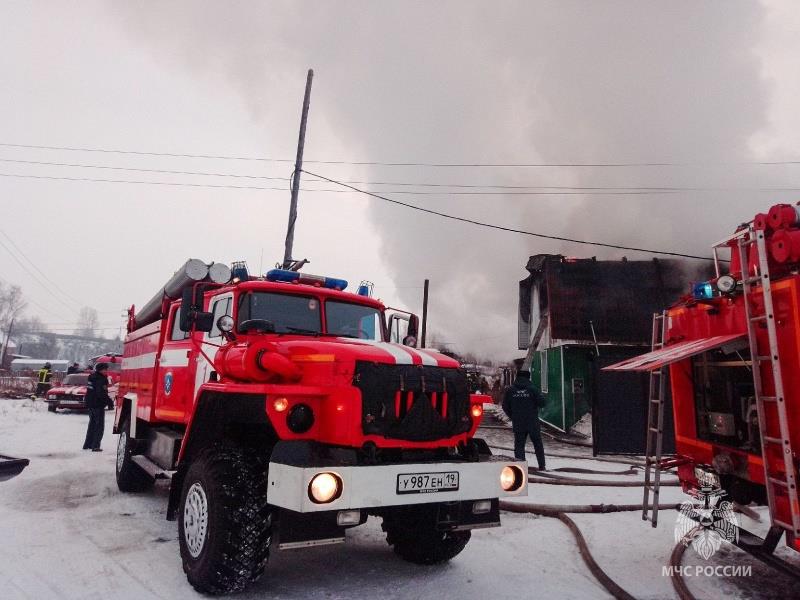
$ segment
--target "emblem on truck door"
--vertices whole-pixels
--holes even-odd
[[[173,382],[173,376],[172,372],[167,372],[164,377],[164,392],[167,396],[171,393]]]

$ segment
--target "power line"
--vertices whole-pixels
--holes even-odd
[[[22,268],[28,275],[49,293],[50,293],[52,298],[60,303],[70,311],[74,311],[74,308],[68,305],[62,300],[58,296],[54,295],[47,285],[45,284],[27,267],[21,261],[0,238],[0,244],[9,254]]]
[[[681,253],[625,246],[620,245],[569,238],[538,233],[506,227],[457,216],[428,209],[403,202],[360,189],[345,183],[305,170],[303,172],[334,184],[340,185],[360,193],[398,205],[422,212],[457,221],[464,222],[483,227],[540,238],[579,244],[642,252],[646,253],[702,260],[713,260],[709,258]]]
[[[77,168],[87,168],[152,173],[186,175],[191,175],[224,177],[269,180],[274,180],[289,181],[290,177],[265,176],[242,174],[223,173],[153,169],[99,165],[95,165],[76,163],[66,163],[0,158],[0,162],[46,166],[53,166]]]
[[[211,184],[205,184],[182,182],[147,181],[135,180],[123,180],[77,177],[54,176],[0,173],[0,177],[21,178],[48,180],[78,181],[87,182],[113,183],[132,184],[156,185],[186,187],[203,188],[247,189],[256,190],[267,190],[288,191],[283,187],[245,186],[233,185]],[[338,193],[342,190],[303,190],[306,191],[322,191],[334,193]]]
[[[800,160],[764,161],[710,161],[706,162],[672,161],[648,162],[567,162],[541,163],[488,163],[408,162],[303,160],[308,163],[336,165],[381,166],[463,168],[542,168],[553,167],[590,168],[661,167],[745,165],[799,165]],[[104,153],[151,156],[268,162],[291,163],[295,161],[291,158],[283,158],[225,155],[217,155],[126,150],[118,149],[22,144],[0,142],[0,146],[17,148]]]
[[[76,299],[66,292],[44,273],[21,249],[5,231],[0,230],[0,234],[6,238],[17,251],[42,277],[53,285],[63,296],[81,306],[85,305],[84,303]]]
[[[372,181],[356,181],[346,180],[342,183],[384,186],[473,189],[514,190],[510,192],[496,192],[476,191],[464,192],[447,190],[442,192],[391,190],[383,193],[414,195],[607,195],[656,195],[686,191],[693,192],[730,192],[737,191],[760,192],[800,192],[800,187],[745,188],[717,187],[642,186],[545,186],[482,184],[432,183]],[[66,163],[0,158],[0,162],[31,165],[91,169],[102,169],[120,171],[182,175],[224,177],[263,180],[291,181],[290,177],[284,177],[196,171],[165,170],[76,163]],[[305,188],[301,191],[321,191],[342,193],[342,190],[322,190]],[[283,190],[283,188],[252,187],[247,189],[260,189]],[[101,180],[105,182],[123,182],[121,181]],[[131,182],[129,183],[150,183],[152,182]]]
[[[800,187],[778,187],[762,188],[679,186],[545,186],[494,184],[427,183],[421,182],[377,181],[343,180],[343,183],[358,185],[440,188],[516,190],[550,190],[579,192],[607,192],[614,194],[626,192],[649,193],[659,193],[683,191],[700,192],[712,191],[717,192],[745,191],[752,192],[799,192]],[[51,166],[86,169],[97,169],[165,174],[219,177],[264,180],[291,181],[291,177],[286,177],[214,172],[173,170],[76,163],[69,163],[0,158],[0,162],[41,166]],[[507,193],[475,192],[467,193],[447,191],[443,192],[409,192],[397,190],[390,193],[429,195],[443,194],[454,195],[514,195]],[[302,191],[317,191],[306,189]],[[328,191],[342,191],[340,190],[324,190]]]
[[[0,177],[47,180],[58,180],[78,182],[113,183],[123,184],[154,185],[201,188],[258,190],[287,191],[284,187],[219,184],[207,184],[184,182],[149,181],[137,180],[125,180],[98,178],[38,175],[24,174],[0,173]],[[557,195],[634,195],[671,194],[675,192],[595,192],[591,193],[583,192],[518,192],[496,193],[489,192],[485,193],[477,192],[417,192],[401,190],[397,191],[383,192],[388,193],[411,195],[518,195],[524,196],[533,195],[544,195],[548,196]],[[309,188],[300,188],[305,192],[350,193],[346,190],[321,188],[317,189]]]
[[[30,298],[25,298],[24,301],[33,305],[37,307],[44,312],[53,316],[57,318],[64,318],[64,316],[56,313]],[[4,283],[10,286],[16,285],[9,282],[1,278],[0,277],[0,282]]]
[[[599,196],[641,196],[678,194],[680,190],[660,190],[654,189],[650,191],[644,189],[640,191],[562,191],[488,192],[445,191],[441,192],[397,190],[388,190],[382,193],[419,196]],[[170,186],[200,188],[272,191],[287,191],[285,187],[269,186],[241,185],[137,180],[41,175],[10,173],[0,173],[0,177],[45,180],[54,180],[80,182]],[[324,188],[300,188],[303,192],[351,193],[347,190]],[[753,190],[773,193],[783,191],[796,193],[799,189],[787,188],[785,189],[775,189]],[[374,193],[362,190],[359,193]],[[339,183],[345,186],[345,181]],[[709,189],[704,191],[718,191]],[[612,190],[620,188],[608,188]]]

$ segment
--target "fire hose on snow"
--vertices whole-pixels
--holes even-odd
[[[582,505],[545,505],[539,504],[517,503],[505,500],[500,500],[500,509],[508,512],[536,514],[544,517],[557,518],[569,528],[578,546],[579,552],[587,567],[600,584],[617,600],[633,600],[633,596],[611,579],[596,562],[581,531],[567,513],[604,513],[642,510],[642,504],[616,505],[612,504]],[[673,570],[673,584],[681,600],[696,600],[690,592],[681,578],[678,570]],[[685,546],[679,542],[672,554],[671,566],[679,565]],[[680,506],[676,504],[659,504],[659,510],[675,509]]]

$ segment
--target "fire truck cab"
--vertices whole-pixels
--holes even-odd
[[[346,281],[277,269],[262,277],[251,277],[242,266],[232,274],[222,264],[188,261],[141,311],[130,310],[114,428],[119,435],[116,466],[118,487],[123,491],[142,491],[162,477],[171,481],[167,519],[178,519],[180,551],[189,582],[203,593],[226,593],[240,590],[263,573],[271,546],[296,548],[344,541],[346,529],[364,523],[370,514],[381,518],[388,542],[403,559],[424,565],[451,559],[467,545],[471,528],[499,526],[499,496],[526,495],[527,464],[491,454],[487,444],[473,437],[480,422],[485,396],[469,394],[465,375],[455,360],[431,350],[415,348],[417,317],[388,309],[361,287],[358,294],[345,293]],[[408,345],[389,343],[389,339],[405,340]]]

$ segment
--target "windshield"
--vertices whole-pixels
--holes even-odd
[[[108,371],[111,372],[121,372],[122,368],[122,364],[120,363],[104,363],[108,365]]]
[[[62,382],[62,385],[69,386],[86,385],[88,381],[89,374],[70,374],[65,377]]]
[[[351,303],[334,301],[326,301],[327,334],[369,340],[383,341],[383,332],[381,314],[376,308]]]
[[[247,321],[261,321],[257,329],[269,328],[276,333],[292,333],[318,335],[321,331],[321,320],[319,302],[315,297],[262,292],[253,292],[243,296],[239,307],[237,324],[239,331],[248,329]]]

